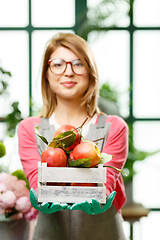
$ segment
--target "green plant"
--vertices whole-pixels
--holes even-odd
[[[6,149],[4,144],[2,143],[4,142],[0,142],[0,158],[4,156],[5,156],[6,152]]]
[[[87,39],[89,33],[93,31],[98,31],[98,33],[103,31],[107,31],[110,29],[108,28],[116,27],[119,23],[122,17],[127,16],[129,17],[132,13],[132,11],[134,0],[102,0],[95,6],[87,9],[87,12],[79,12],[77,19],[78,19],[78,23],[76,27],[76,33],[81,36],[85,39]]]
[[[29,182],[26,177],[24,171],[21,169],[19,169],[17,170],[13,172],[12,171],[12,175],[17,177],[19,181],[20,180],[24,180],[26,182],[26,186],[29,190],[30,189]]]
[[[107,83],[105,83],[101,86],[100,91],[100,96],[107,99],[112,101],[116,103],[117,103],[119,95],[120,94]]]
[[[0,97],[6,98],[9,106],[11,106],[12,109],[10,113],[9,113],[5,116],[1,116],[0,118],[0,122],[5,122],[7,126],[7,134],[11,137],[13,137],[14,136],[16,127],[20,120],[22,120],[21,112],[19,109],[19,103],[16,101],[12,102],[8,101],[9,97],[9,93],[8,89],[9,85],[9,81],[12,76],[12,74],[8,71],[1,67],[0,68]]]

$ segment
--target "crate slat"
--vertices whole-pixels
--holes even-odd
[[[65,182],[72,183],[70,182],[89,183],[105,183],[106,181],[106,168],[102,166],[104,165],[99,164],[98,168],[90,168],[62,167],[51,167],[39,166],[38,169],[38,181],[41,182]]]
[[[104,187],[80,187],[72,186],[74,187],[68,186],[39,186],[38,189],[38,201],[41,202],[59,202],[74,203],[86,201],[86,200],[91,203],[93,198],[97,200],[99,202],[105,204],[106,202],[106,188]]]
[[[47,167],[48,164],[39,162],[38,167],[38,202],[55,202],[74,203],[86,201],[91,202],[94,197],[98,202],[102,203],[106,203],[106,188],[104,184],[106,181],[106,168],[100,163],[97,168],[62,167]],[[88,187],[82,186],[47,186],[47,182],[57,182],[72,183],[70,182],[77,183],[97,183],[97,186],[93,187],[89,186]]]

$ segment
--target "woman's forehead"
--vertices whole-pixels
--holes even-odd
[[[62,46],[60,46],[56,48],[53,52],[50,57],[51,59],[56,58],[61,58],[65,60],[73,60],[79,58],[73,51],[69,49]]]

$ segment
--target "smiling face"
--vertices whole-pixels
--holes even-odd
[[[72,71],[71,64],[67,64],[67,68],[66,68],[65,72],[60,75],[54,74],[48,67],[47,78],[52,92],[56,94],[57,101],[60,99],[72,100],[77,101],[75,100],[80,101],[82,97],[83,97],[89,86],[89,77],[88,73],[86,73],[82,75],[77,75]],[[71,62],[79,58],[70,50],[64,47],[60,46],[51,54],[50,59],[55,59],[59,58],[64,60],[67,62]]]
[[[43,104],[41,111],[40,116],[47,118],[51,116],[55,109],[60,98],[66,99],[66,101],[73,100],[81,106],[85,107],[87,112],[89,116],[93,116],[94,113],[98,111],[97,105],[99,89],[99,85],[97,68],[95,60],[91,50],[88,44],[84,39],[77,35],[72,33],[57,33],[50,39],[48,43],[44,54],[42,66],[41,81],[41,89]],[[71,62],[76,59],[81,59],[88,73],[80,76],[75,74],[71,71],[71,64],[68,63],[66,71],[62,75],[57,75],[51,72],[49,68],[48,64],[54,64],[47,62],[51,59],[55,59],[56,58],[60,58],[67,62]],[[74,66],[74,71],[77,72],[77,62]],[[78,73],[81,71],[78,67]],[[65,69],[62,67],[63,71]],[[81,73],[84,71],[82,69]],[[59,68],[58,71],[59,74]]]

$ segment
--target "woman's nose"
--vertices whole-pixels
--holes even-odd
[[[74,73],[72,69],[71,63],[67,63],[66,68],[64,75],[74,75]]]

